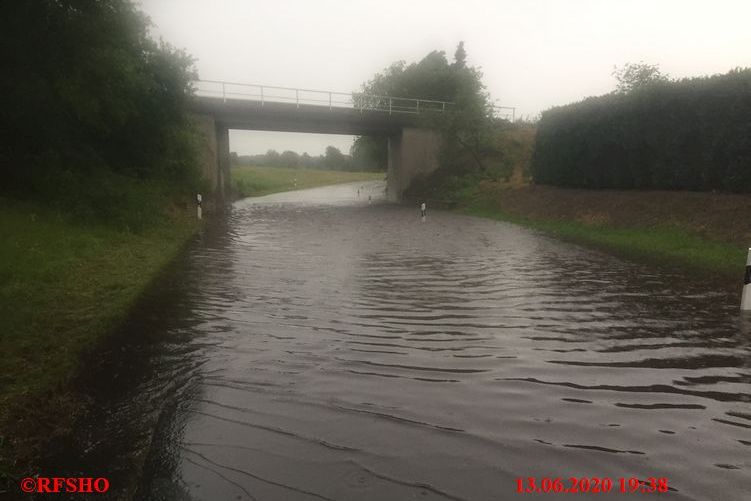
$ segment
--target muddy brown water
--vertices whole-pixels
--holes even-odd
[[[149,500],[380,500],[435,499],[474,500],[665,497],[684,500],[751,499],[751,328],[738,310],[740,288],[724,287],[684,270],[637,264],[556,240],[518,226],[434,210],[421,222],[418,209],[381,202],[382,184],[365,182],[365,193],[356,198],[357,183],[238,201],[225,219],[209,226],[133,315],[115,347],[103,353],[89,385],[96,412],[66,456],[67,465],[113,477],[114,494]],[[611,494],[517,494],[517,477],[555,477],[609,477],[616,483]],[[667,478],[670,494],[619,494],[618,478]]]

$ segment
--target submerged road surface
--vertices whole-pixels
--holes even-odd
[[[644,499],[751,500],[751,333],[738,311],[739,290],[727,290],[685,272],[637,264],[559,241],[513,225],[433,210],[421,222],[418,209],[382,203],[383,184],[369,182],[358,199],[357,183],[237,201],[227,219],[207,229],[178,270],[154,294],[160,309],[142,313],[149,321],[134,319],[132,328],[151,340],[151,348],[140,359],[142,379],[132,395],[150,395],[151,414],[130,411],[130,400],[110,405],[110,422],[148,415],[157,429],[135,440],[148,452],[135,498],[161,500],[354,500]],[[533,491],[528,476],[541,488],[543,478],[561,478],[565,489],[575,487],[571,477],[609,479],[614,483],[610,494],[518,494],[518,478]],[[670,494],[619,493],[632,477],[650,485],[650,477],[664,480]],[[589,490],[606,487],[608,482],[588,480]]]

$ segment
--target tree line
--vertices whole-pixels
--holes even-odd
[[[0,80],[1,107],[0,122],[4,137],[0,145],[0,162],[4,177],[0,193],[20,198],[35,199],[63,210],[123,224],[131,228],[138,223],[133,217],[147,217],[155,211],[151,203],[163,197],[140,198],[147,190],[143,187],[159,185],[173,191],[194,192],[200,181],[194,134],[186,111],[195,75],[192,59],[183,52],[148,37],[149,21],[130,0],[26,0],[5,10],[0,20],[3,42],[0,46],[0,57],[3,61],[3,76]]]
[[[737,69],[723,75],[675,80],[670,79],[653,66],[636,64],[617,71],[618,87],[614,92],[545,111],[540,119],[532,165],[533,176],[537,183],[580,188],[659,189],[676,190],[751,192],[751,69]]]
[[[366,171],[385,170],[387,166],[387,160],[385,154],[379,156],[378,153],[368,148],[371,143],[370,137],[363,136],[357,139],[351,149],[350,154],[344,154],[337,148],[333,146],[327,146],[323,155],[311,156],[306,152],[302,154],[289,150],[284,151],[280,153],[273,149],[269,149],[266,153],[253,155],[239,155],[235,152],[231,152],[231,166],[258,166],[350,171]]]

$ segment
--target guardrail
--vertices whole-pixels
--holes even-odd
[[[493,105],[493,113],[496,118],[507,120],[511,122],[515,122],[515,112],[516,108],[512,107]]]
[[[391,114],[398,113],[414,113],[435,112],[442,113],[450,110],[454,103],[432,100],[373,95],[362,93],[350,93],[270,86],[209,80],[194,81],[196,95],[200,96],[221,98],[225,102],[229,100],[244,100],[257,102],[261,107],[268,103],[287,103],[294,104],[298,107],[311,105],[325,107],[331,110],[344,108],[362,111],[379,111]]]

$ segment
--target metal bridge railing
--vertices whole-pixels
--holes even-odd
[[[493,105],[492,110],[494,117],[510,121],[511,123],[515,122],[515,115],[516,107],[511,107],[505,106]]]
[[[454,103],[442,101],[373,95],[361,93],[347,93],[260,85],[208,80],[199,80],[194,83],[196,96],[221,98],[225,102],[229,100],[244,100],[257,102],[261,106],[267,103],[286,103],[295,104],[298,108],[302,105],[326,107],[330,109],[353,109],[361,111],[379,111],[391,114],[398,113],[413,113],[436,112],[440,113],[449,111]]]

